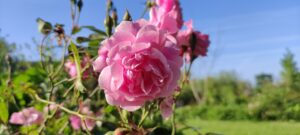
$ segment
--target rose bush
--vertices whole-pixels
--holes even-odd
[[[29,72],[30,77],[20,77],[19,81],[25,79],[25,82],[14,83],[12,79],[8,77],[8,89],[5,94],[10,96],[5,103],[0,102],[0,108],[5,107],[9,104],[13,104],[15,111],[10,117],[10,124],[20,124],[21,134],[79,134],[83,133],[90,134],[145,134],[166,131],[168,134],[170,130],[160,126],[164,126],[163,120],[171,117],[176,107],[176,100],[188,78],[190,69],[184,71],[184,78],[180,77],[183,64],[191,66],[194,59],[199,56],[205,56],[209,42],[208,36],[194,29],[191,22],[186,22],[187,30],[181,30],[183,23],[182,11],[179,0],[147,0],[146,9],[149,13],[149,19],[143,19],[133,20],[128,10],[126,11],[122,21],[118,22],[117,10],[111,0],[107,0],[106,17],[104,21],[105,32],[93,26],[82,26],[78,24],[79,17],[83,4],[83,0],[71,0],[72,31],[67,35],[62,24],[55,25],[38,18],[39,30],[44,36],[40,47],[41,67],[36,75]],[[45,44],[53,39],[57,39],[56,43],[63,48],[61,61],[59,63],[48,51],[53,49]],[[84,28],[92,32],[88,37],[74,36]],[[172,135],[176,132],[175,117],[172,117]],[[15,85],[23,85],[19,89],[25,93],[14,92]],[[44,113],[39,112],[32,107],[27,109],[28,105],[38,108],[44,108]],[[190,63],[184,63],[182,55]],[[144,128],[152,125],[158,128]],[[35,80],[31,78],[42,78],[42,80]],[[20,101],[20,104],[10,101]],[[0,117],[1,122],[6,117]],[[160,110],[161,115],[155,113]],[[4,126],[10,126],[6,122]],[[150,124],[147,120],[151,118]],[[17,75],[15,72],[10,75]],[[20,111],[20,107],[25,109]],[[67,75],[62,71],[66,71]]]

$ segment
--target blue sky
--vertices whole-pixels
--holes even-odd
[[[210,35],[211,41],[211,45],[208,58],[201,58],[197,60],[193,68],[193,77],[201,77],[218,73],[224,70],[236,71],[242,78],[253,81],[255,75],[259,73],[272,73],[278,79],[281,68],[279,62],[288,47],[296,56],[297,62],[300,63],[300,0],[201,0],[181,0],[185,20],[193,19],[195,28]],[[20,45],[29,44],[30,49],[24,47],[20,48],[25,55],[26,59],[34,60],[38,59],[38,53],[32,39],[40,40],[41,37],[37,31],[36,18],[40,17],[53,23],[60,23],[65,24],[68,31],[71,24],[70,17],[70,9],[69,0],[0,0],[0,21],[1,35],[6,36],[8,41],[16,43]],[[80,22],[81,25],[93,25],[103,29],[103,20],[105,12],[105,0],[85,0]],[[118,9],[119,16],[122,16],[126,8],[130,11],[134,19],[138,19],[141,14],[145,0],[115,0],[115,4]]]

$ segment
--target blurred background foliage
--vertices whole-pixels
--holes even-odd
[[[287,50],[280,62],[282,67],[281,75],[280,79],[275,81],[272,75],[264,73],[257,75],[255,84],[251,84],[251,82],[240,79],[237,73],[231,72],[221,72],[220,74],[202,79],[191,80],[189,85],[182,90],[184,94],[180,98],[180,103],[183,107],[178,112],[186,115],[178,115],[183,121],[186,116],[191,117],[199,117],[202,119],[225,120],[252,120],[256,121],[267,120],[272,120],[300,121],[300,79],[300,73],[298,69],[297,64],[291,51]],[[188,91],[194,91],[193,93],[189,93]],[[273,68],[271,64],[269,68]]]

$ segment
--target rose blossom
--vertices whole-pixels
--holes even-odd
[[[170,117],[172,115],[173,111],[172,106],[173,108],[174,100],[172,97],[168,97],[164,99],[160,104],[160,109],[162,117],[166,119]]]
[[[210,42],[209,40],[209,36],[198,31],[195,31],[193,28],[192,20],[189,21],[184,24],[188,27],[187,28],[186,30],[182,30],[178,32],[177,37],[178,44],[181,46],[181,56],[182,54],[189,63],[199,56],[206,56],[207,54],[207,50],[209,46]]]
[[[85,67],[86,68],[84,72],[83,71],[82,79],[86,79],[88,78],[90,74],[92,74],[93,71],[92,68],[88,67],[87,69],[86,67],[87,65],[92,62],[88,56],[84,56],[83,59],[82,61],[81,59],[81,69],[82,71]],[[65,66],[64,64],[66,70],[70,76],[71,78],[75,78],[77,75],[77,71],[75,62],[73,61],[68,60],[65,64]]]
[[[96,121],[88,118],[83,119],[84,123],[82,122],[81,118],[75,115],[71,115],[70,118],[71,125],[73,129],[78,130],[82,127],[83,129],[87,129],[86,128],[91,131],[95,126],[96,125]],[[93,117],[94,116],[95,116],[93,112],[92,112],[88,106],[80,106],[79,111],[82,114]]]
[[[178,0],[156,0],[156,2],[157,6],[152,7],[150,10],[150,23],[151,23],[156,26],[157,26],[161,29],[166,30],[170,33],[172,34],[178,32],[176,31],[180,30],[183,24],[182,13],[180,5]]]
[[[179,49],[175,38],[164,31],[149,23],[144,20],[140,20],[136,22],[124,21],[116,28],[114,35],[102,42],[102,45],[99,51],[99,55],[97,59],[102,59],[94,61],[94,68],[101,72],[99,78],[99,84],[104,90],[107,102],[112,105],[120,106],[122,108],[129,111],[134,111],[140,108],[146,101],[150,101],[158,98],[170,96],[176,87],[180,76],[180,68],[182,64],[182,60],[179,54]]]
[[[9,122],[13,124],[25,125],[40,124],[43,122],[43,114],[32,107],[28,108],[26,108],[19,112],[17,112],[13,113],[11,117],[10,116],[10,120]]]

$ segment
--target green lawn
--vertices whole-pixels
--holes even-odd
[[[205,133],[210,132],[218,133],[224,135],[300,135],[300,123],[290,122],[259,122],[237,121],[238,122],[230,121],[206,121],[197,119],[193,119],[186,123],[186,125],[193,127],[195,127],[195,129],[200,129],[201,133]],[[196,131],[195,133],[192,129],[186,129],[188,130],[184,130],[184,134],[189,135],[196,135]]]

